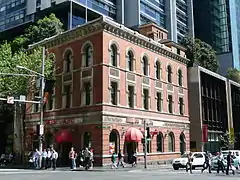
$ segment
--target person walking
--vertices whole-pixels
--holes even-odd
[[[58,154],[57,151],[56,152],[53,148],[52,157],[52,166],[53,170],[55,170],[57,165]]]
[[[41,169],[45,168],[46,170],[47,165],[47,161],[46,163],[47,159],[47,152],[45,148],[42,153],[42,160]]]
[[[117,168],[116,162],[117,154],[114,152],[113,151],[111,158],[112,165],[111,166],[112,170],[114,168]]]
[[[208,153],[204,154],[205,158],[204,166],[203,167],[202,172],[203,174],[204,170],[208,169],[209,173],[211,173],[211,154],[207,152]]]
[[[71,162],[70,169],[72,170],[76,169],[76,160],[77,154],[74,149],[73,147],[72,147],[69,153],[69,158]]]
[[[41,155],[39,151],[37,150],[39,149],[35,149],[35,151],[33,155],[34,161],[34,167],[37,169],[41,168],[40,167],[40,163],[39,165],[40,161],[40,157]]]
[[[218,163],[217,172],[218,174],[220,170],[221,168],[221,170],[224,174],[224,167],[223,160],[224,160],[223,156],[221,152],[218,152],[217,155],[217,161]]]
[[[193,153],[189,152],[188,157],[188,161],[186,165],[186,171],[187,173],[189,169],[191,174],[192,174],[192,165],[193,159],[192,154]]]
[[[230,167],[232,169],[232,173],[235,174],[234,168],[231,164],[233,160],[232,156],[232,152],[231,154],[230,150],[227,156],[227,162],[226,175],[230,175],[229,174]]]
[[[121,151],[120,149],[118,155],[118,159],[117,168],[118,168],[120,164],[124,169],[123,158]]]

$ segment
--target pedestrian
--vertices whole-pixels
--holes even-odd
[[[187,173],[189,169],[191,174],[192,174],[192,167],[193,157],[191,152],[189,152],[188,157],[188,161],[186,165],[186,171]]]
[[[45,148],[42,153],[42,162],[41,169],[44,168],[46,168],[46,166],[47,162],[46,164],[47,158],[47,152]]]
[[[94,151],[91,147],[90,152],[90,168],[92,169],[93,168],[94,156]]]
[[[76,169],[76,160],[77,154],[74,149],[73,147],[72,147],[69,153],[69,158],[71,162],[70,161],[71,165],[70,163],[70,169],[72,170]]]
[[[56,168],[57,161],[58,157],[58,155],[57,150],[56,152],[53,148],[52,157],[52,167],[54,171]]]
[[[40,157],[41,155],[39,151],[37,150],[39,149],[35,149],[35,151],[33,155],[34,161],[34,167],[37,169],[41,168],[40,167],[40,163],[39,165],[40,161]]]
[[[217,168],[217,172],[218,174],[221,168],[222,173],[224,173],[224,166],[223,162],[224,160],[223,156],[221,152],[218,152],[217,155],[217,160],[218,164],[217,162],[218,166]]]
[[[47,158],[46,162],[47,160],[46,165],[46,169],[49,168],[53,167],[52,166],[52,159],[51,161],[52,154],[52,152],[49,147],[47,150]]]
[[[203,167],[202,172],[203,174],[204,170],[208,169],[210,174],[211,172],[211,154],[207,152],[208,153],[204,154],[205,158],[204,166]]]
[[[132,157],[132,167],[136,167],[137,163],[137,153],[135,152]]]
[[[118,161],[117,166],[118,168],[120,164],[124,169],[123,158],[122,153],[120,149],[118,155]]]
[[[234,169],[236,168],[231,165],[233,161],[232,154],[229,150],[229,152],[227,156],[227,162],[226,175],[229,175],[229,169],[231,168],[232,169],[232,173],[235,174],[235,173]]]
[[[112,165],[111,166],[112,170],[114,168],[117,168],[116,162],[117,154],[114,152],[113,151],[111,158]]]

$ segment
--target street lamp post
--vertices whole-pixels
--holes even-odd
[[[39,76],[40,76],[41,80],[40,87],[40,95],[39,93],[40,99],[39,103],[40,105],[40,120],[39,135],[39,150],[42,155],[43,143],[41,137],[44,133],[43,131],[44,127],[43,128],[44,122],[43,124],[44,112],[44,107],[43,109],[44,103],[44,97],[45,80],[45,75],[44,77],[45,71],[45,47],[42,47],[42,62],[41,73],[36,72],[27,68],[23,66],[17,66],[17,68],[23,69]],[[42,160],[40,157],[40,166],[41,164]]]

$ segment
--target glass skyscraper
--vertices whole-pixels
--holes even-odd
[[[168,30],[169,37],[168,38],[176,42],[180,42],[185,35],[194,36],[192,0],[72,0],[72,11],[70,11],[70,0],[0,0],[0,33],[13,30],[20,27],[46,15],[50,13],[55,13],[58,18],[63,22],[66,29],[85,23],[102,15],[107,16],[118,23],[123,24],[129,27],[137,27],[146,23],[153,22],[162,27]],[[70,21],[70,16],[73,19]]]
[[[235,68],[239,69],[240,67],[240,33],[240,0],[204,0],[198,1],[200,0],[194,0],[194,12],[195,32],[195,36],[211,45],[216,50],[218,59],[220,64],[219,73],[225,75],[228,68]]]

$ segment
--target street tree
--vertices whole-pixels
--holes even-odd
[[[196,64],[210,70],[214,72],[217,72],[219,65],[219,64],[216,58],[216,53],[212,47],[208,44],[204,42],[199,39],[194,39],[190,37],[186,37],[182,40],[181,44],[186,47],[186,56],[190,61],[188,65],[190,67]]]
[[[238,69],[234,68],[229,68],[226,75],[227,78],[234,81],[238,83],[240,83],[240,71]]]
[[[0,45],[0,72],[3,73],[24,74],[28,74],[29,72],[19,69],[16,66],[20,65],[37,72],[41,72],[42,51],[41,48],[35,49],[30,52],[24,51],[20,51],[13,53],[11,49],[11,45],[9,43],[5,42],[4,44]],[[36,77],[30,77],[32,78],[21,76],[10,76],[0,75],[0,92],[1,96],[16,95],[26,95],[29,89],[29,88],[33,86],[36,80]],[[45,76],[49,76],[52,72],[53,59],[53,55],[45,57],[47,58],[45,62]]]
[[[44,19],[40,19],[36,22],[37,23],[30,26],[26,29],[24,34],[17,37],[12,41],[11,46],[12,44],[12,49],[14,52],[20,49],[27,49],[29,44],[35,43],[49,37],[59,34],[64,31],[62,22],[53,14],[50,14],[50,15],[43,18]]]

